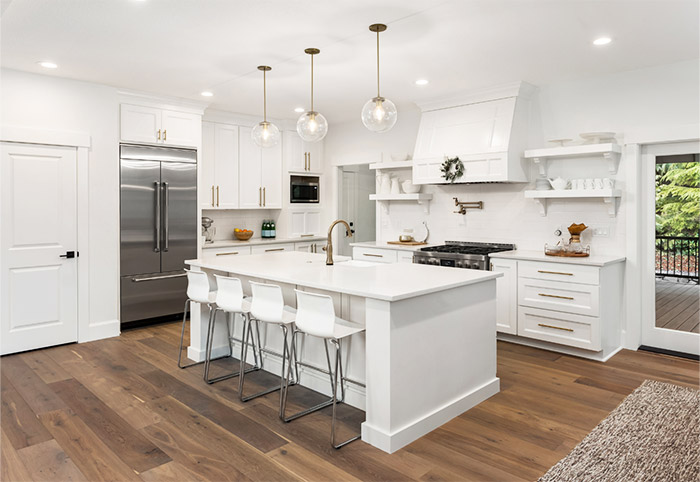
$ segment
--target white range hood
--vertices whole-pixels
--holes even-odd
[[[413,184],[451,184],[442,176],[441,167],[446,158],[458,157],[464,165],[464,175],[454,183],[501,182],[528,182],[528,166],[522,155],[527,146],[530,105],[530,97],[535,87],[524,82],[517,82],[506,86],[470,93],[461,97],[420,105],[422,113],[415,150],[413,156]]]

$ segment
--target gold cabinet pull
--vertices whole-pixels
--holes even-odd
[[[570,300],[574,300],[574,298],[565,296],[555,295],[550,294],[538,293],[539,296],[544,297],[548,297],[561,299]]]
[[[211,191],[212,198],[211,203],[211,204],[213,208],[216,204],[215,203],[215,188],[212,184]]]
[[[219,197],[220,199],[219,192],[219,187],[217,184],[216,189],[216,206],[219,207]]]
[[[559,272],[550,271],[544,270],[538,270],[538,273],[551,274],[560,275],[573,276],[573,273]]]
[[[376,257],[381,258],[384,256],[382,255],[367,253],[363,253],[363,256],[372,257]]]
[[[167,130],[163,130],[163,141],[166,141],[167,139]]]
[[[283,251],[286,249],[284,248],[273,248],[269,249],[265,249],[265,252]]]
[[[262,206],[262,189],[263,188],[259,187],[259,206]]]
[[[161,140],[161,131],[162,130],[158,129],[157,134],[157,140]]]
[[[301,234],[300,237],[312,237],[315,235],[313,234]]]
[[[262,190],[263,194],[263,206],[266,206],[266,189],[264,186]]]
[[[216,253],[216,257],[217,256],[236,255],[240,253],[237,251],[235,252],[228,252]]]
[[[546,324],[538,323],[538,326],[542,327],[555,329],[563,331],[571,332],[575,331],[573,329],[555,326]]]

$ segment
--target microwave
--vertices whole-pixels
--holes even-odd
[[[309,176],[300,176],[292,175],[290,178],[290,203],[319,203],[319,177]]]

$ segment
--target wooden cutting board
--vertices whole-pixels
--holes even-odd
[[[429,243],[425,242],[413,241],[409,242],[395,241],[388,241],[387,244],[398,245],[413,246],[426,245]]]

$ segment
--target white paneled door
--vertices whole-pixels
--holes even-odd
[[[76,184],[76,150],[72,148],[3,143],[0,149],[1,156],[0,179],[1,186],[0,211],[2,222],[0,229],[0,336],[0,355],[76,341],[78,333],[77,314],[77,211]]]

